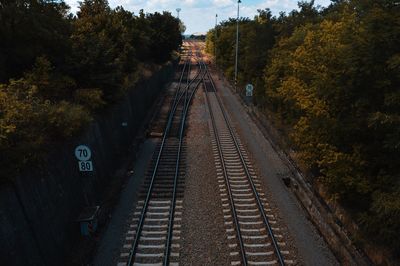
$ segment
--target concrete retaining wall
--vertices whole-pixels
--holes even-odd
[[[150,107],[165,84],[172,77],[174,65],[170,64],[164,67],[148,79],[140,81],[121,102],[112,107],[102,115],[97,117],[89,126],[81,137],[52,147],[46,165],[38,169],[34,169],[18,177],[13,185],[0,188],[0,265],[63,265],[63,258],[79,235],[79,227],[76,220],[82,208],[88,205],[101,205],[103,197],[116,169],[119,165],[119,158],[131,148],[131,144]],[[88,145],[92,151],[92,159],[95,170],[91,173],[79,173],[78,168],[78,162],[74,155],[74,148],[80,144]],[[123,121],[128,123],[127,127],[122,126]]]

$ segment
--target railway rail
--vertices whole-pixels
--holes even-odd
[[[224,215],[226,230],[231,251],[231,265],[283,265],[295,263],[290,258],[289,251],[284,250],[286,245],[281,234],[277,222],[261,189],[261,185],[248,156],[225,111],[216,89],[215,85],[206,65],[203,63],[206,73],[203,81],[208,108],[211,119],[211,134],[213,138],[212,143]]]
[[[179,254],[180,224],[182,212],[183,192],[185,168],[185,162],[184,155],[185,151],[184,136],[186,120],[191,100],[203,77],[203,67],[199,63],[197,72],[194,78],[190,79],[192,66],[191,60],[193,51],[189,51],[183,67],[179,82],[170,111],[161,142],[150,166],[150,171],[141,190],[141,198],[138,202],[125,242],[118,265],[178,265]]]

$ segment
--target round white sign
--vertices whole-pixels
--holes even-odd
[[[90,159],[91,157],[91,151],[88,146],[82,145],[80,145],[75,148],[75,154],[76,158],[80,161],[86,161]]]

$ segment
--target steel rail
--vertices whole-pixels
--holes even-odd
[[[190,60],[186,59],[183,67],[182,73],[181,73],[178,85],[177,91],[175,93],[174,100],[171,105],[171,109],[169,110],[172,110],[175,103],[179,94],[181,87],[182,82],[186,67],[187,67],[189,61]]]
[[[156,161],[152,175],[148,191],[145,199],[144,204],[139,220],[136,231],[135,237],[129,256],[128,260],[127,265],[130,266],[134,263],[136,251],[138,246],[141,233],[143,226],[144,221],[151,195],[155,178],[158,171],[158,167],[160,162],[161,156],[165,146],[166,140],[172,124],[173,118],[175,114],[177,107],[178,103],[174,103],[179,102],[183,94],[178,97],[179,91],[176,91],[175,97],[173,105],[169,115],[168,121],[165,129],[162,141],[158,155]],[[186,89],[189,87],[187,86],[184,88]],[[179,86],[180,88],[180,83]]]
[[[189,66],[188,74],[186,78],[187,82],[184,88],[185,89],[187,88],[189,80],[189,77],[191,64],[188,63],[190,62],[189,58],[186,58],[184,65],[179,81],[177,91],[175,92],[174,101],[172,102],[170,110],[172,110],[175,104],[179,102],[177,100],[180,92],[182,83],[183,77],[184,76],[186,67]],[[191,49],[186,57],[191,56],[192,56],[192,52]]]
[[[264,223],[267,228],[269,234],[271,238],[279,264],[283,266],[285,265],[285,263],[279,247],[271,227],[268,217],[267,217],[259,195],[257,191],[246,163],[237,141],[235,134],[234,136],[233,130],[231,126],[225,111],[223,108],[223,105],[217,93],[215,85],[211,76],[207,68],[206,69],[207,75],[210,81],[215,92],[216,98],[221,108],[224,119],[228,127],[231,136],[234,142],[237,151],[239,155],[252,189],[252,191],[256,199],[258,207],[262,215]]]
[[[200,74],[200,72],[199,70],[195,77],[191,80],[189,84],[184,87],[184,91],[180,94],[177,100],[172,107],[176,109],[178,104],[179,104],[183,96],[186,95],[186,91],[190,88],[191,84],[197,79]]]
[[[187,95],[188,91],[187,89],[186,93],[185,102],[183,116],[182,114],[179,136],[178,156],[177,158],[175,171],[173,191],[173,197],[171,202],[169,218],[168,223],[168,229],[166,245],[164,256],[164,260],[163,265],[168,266],[169,264],[169,260],[171,248],[173,229],[174,218],[176,201],[176,194],[177,184],[179,176],[180,165],[179,163],[184,135],[184,131],[185,127],[186,119],[189,107],[194,94],[195,93],[205,74],[205,71],[202,78],[195,84],[195,87],[189,96]],[[201,64],[200,69],[199,73],[201,73]]]
[[[179,93],[180,91],[180,84],[178,89],[177,93],[176,91],[175,99],[172,106],[171,107],[171,111],[173,108],[177,108],[174,106],[177,106],[179,103],[181,99],[192,83],[193,82],[197,79],[200,74],[201,70],[199,68],[199,70],[194,78],[190,80],[187,85],[184,88],[183,92],[181,93],[179,94]],[[190,68],[191,63],[189,66],[189,70]],[[177,97],[178,93],[179,95],[179,98],[178,95]],[[188,81],[189,81],[189,79],[187,79]],[[192,56],[192,53],[191,54]],[[198,64],[199,66],[199,63]],[[189,75],[188,76],[189,78]]]
[[[206,98],[213,127],[214,136],[216,140],[219,153],[219,156],[223,170],[225,181],[228,189],[227,190],[229,197],[231,208],[231,210],[236,230],[240,248],[240,252],[242,261],[245,266],[249,263],[247,263],[246,252],[244,246],[243,240],[240,232],[240,226],[237,215],[236,209],[231,190],[230,181],[229,183],[228,175],[223,156],[222,147],[219,137],[214,115],[212,109],[210,101],[206,90]],[[203,79],[204,88],[207,89],[207,86]],[[207,68],[205,65],[205,70],[207,74]]]
[[[184,73],[183,69],[177,92],[176,92],[167,123],[160,148],[154,168],[149,187],[139,221],[136,232],[135,238],[129,256],[128,263],[127,265],[131,266],[134,261],[137,247],[139,243],[140,236],[143,226],[144,221],[152,191],[155,178],[158,171],[158,167],[160,162],[161,156],[164,149],[166,140],[169,132],[172,125],[173,118],[176,112],[178,105],[186,91],[197,78],[200,74],[200,70],[196,75],[184,88],[182,93],[178,93],[181,91],[181,85]],[[185,61],[185,65],[186,65],[189,60]],[[187,79],[190,78],[188,74]]]

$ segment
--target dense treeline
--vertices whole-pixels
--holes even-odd
[[[162,64],[171,59],[174,53],[182,42],[181,33],[182,24],[169,13],[140,14],[136,15],[119,7],[111,9],[106,0],[83,0],[76,15],[69,14],[69,7],[62,1],[38,0],[24,0],[20,1],[0,1],[0,170],[0,183],[9,180],[27,166],[40,160],[50,143],[76,134],[92,117],[94,113],[100,111],[123,95],[125,91],[133,86],[148,65]]]
[[[400,231],[400,27],[400,2],[396,0],[336,0],[328,7],[323,9],[315,6],[313,2],[299,2],[299,9],[287,14],[282,13],[274,18],[269,10],[259,10],[259,14],[253,19],[240,19],[239,81],[240,88],[248,82],[254,83],[256,88],[255,102],[260,109],[274,115],[288,131],[288,139],[295,150],[300,162],[312,172],[316,178],[315,182],[322,182],[328,189],[333,198],[337,198],[353,215],[365,234],[371,239],[393,250],[398,250],[400,246],[398,235]],[[208,32],[207,49],[213,54],[216,45],[218,64],[231,79],[233,74],[236,20],[222,22],[215,30]]]

